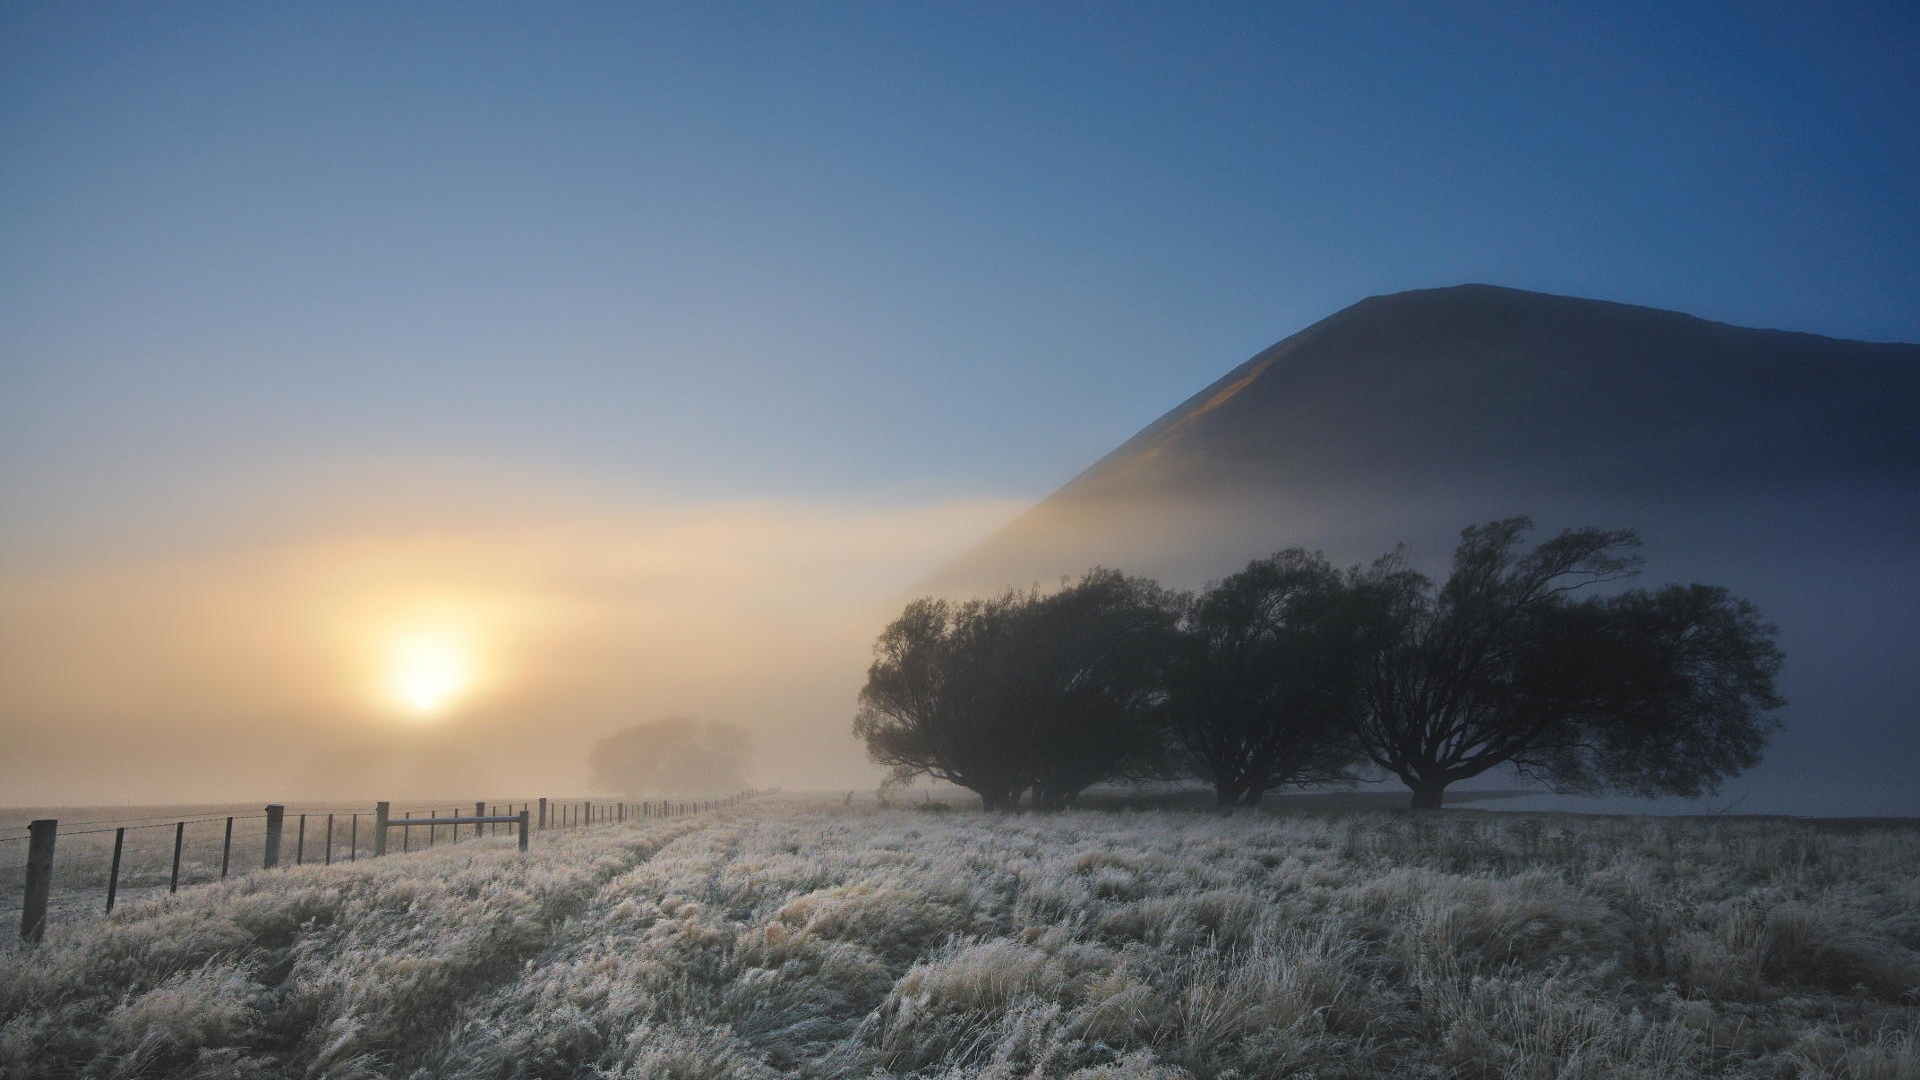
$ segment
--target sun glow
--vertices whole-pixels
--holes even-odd
[[[472,684],[474,671],[471,653],[457,637],[441,633],[415,633],[398,638],[389,643],[387,659],[387,683],[389,690],[400,703],[422,717],[442,712]]]

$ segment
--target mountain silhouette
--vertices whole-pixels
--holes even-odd
[[[1416,566],[1442,576],[1462,526],[1529,513],[1544,535],[1574,525],[1636,528],[1645,542],[1643,584],[1686,579],[1727,585],[1781,625],[1789,724],[1769,759],[1793,758],[1799,785],[1847,785],[1896,761],[1909,777],[1920,765],[1920,687],[1910,645],[1920,637],[1920,348],[1729,326],[1674,312],[1476,284],[1367,298],[1269,347],[1161,417],[987,540],[923,582],[923,591],[962,595],[1049,583],[1106,564],[1191,589],[1285,546],[1310,547],[1350,565],[1406,542]]]
[[[1148,567],[1180,577],[1224,572],[1280,543],[1328,540],[1354,558],[1392,542],[1418,540],[1429,512],[1457,517],[1449,532],[1479,518],[1580,508],[1628,513],[1655,505],[1891,484],[1912,491],[1920,480],[1920,346],[1846,341],[1783,331],[1738,328],[1668,311],[1479,284],[1368,298],[1264,350],[1156,421],[926,583],[935,591],[995,590],[1076,573],[1095,563]]]

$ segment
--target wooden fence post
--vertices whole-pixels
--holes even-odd
[[[58,819],[40,819],[31,822],[24,901],[22,910],[21,937],[26,942],[41,942],[44,937],[47,904],[49,899]]]
[[[304,861],[304,840],[308,815],[303,813],[298,816],[296,847],[296,865],[302,865]]]
[[[541,797],[538,801],[538,830],[545,831],[548,827],[548,797]]]
[[[235,818],[229,815],[226,820],[222,852],[222,858],[220,875],[223,880],[228,876],[234,823]]]
[[[390,817],[390,802],[382,801],[376,804],[373,844],[373,856],[377,857],[384,856],[386,849],[388,824]]]
[[[475,802],[474,817],[485,816],[485,806],[484,802]],[[476,823],[474,827],[475,829],[475,838],[480,839],[484,837],[485,833],[485,824]]]
[[[335,815],[329,812],[327,819],[324,860],[324,865],[331,866]]]
[[[269,870],[278,866],[280,859],[281,843],[285,809],[284,805],[274,804],[266,807],[266,833],[263,868]]]
[[[179,874],[184,842],[184,833],[185,821],[177,822],[169,889],[169,894],[177,893],[179,882]]]
[[[111,914],[116,901],[118,877],[122,861],[125,827],[116,828],[115,844],[111,863],[106,903],[106,913]]]
[[[521,852],[527,852],[529,848],[530,814],[524,806],[518,815],[518,847]]]

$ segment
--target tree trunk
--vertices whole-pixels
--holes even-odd
[[[1229,808],[1239,804],[1245,790],[1245,786],[1238,782],[1221,780],[1216,782],[1215,787],[1217,805],[1222,808]]]
[[[1243,799],[1243,805],[1250,807],[1257,807],[1261,805],[1266,789],[1257,785],[1250,785],[1247,789]]]
[[[1445,779],[1419,778],[1408,783],[1412,790],[1411,809],[1415,811],[1437,810],[1441,808],[1444,789],[1448,783]]]

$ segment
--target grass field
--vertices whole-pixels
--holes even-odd
[[[968,810],[768,798],[700,817],[544,835],[524,857],[504,838],[343,865],[281,869],[136,902],[108,917],[54,926],[44,946],[0,951],[0,1066],[8,1080],[63,1076],[630,1078],[821,1076],[1172,1077],[1920,1077],[1920,832],[1877,826],[1837,832],[1786,822],[1558,818],[1451,811],[1428,820],[1387,813],[1216,814],[1154,810],[990,817]]]

